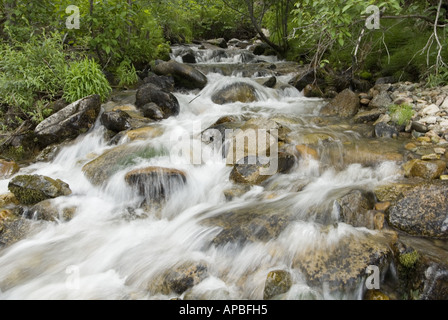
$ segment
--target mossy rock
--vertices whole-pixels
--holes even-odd
[[[21,204],[26,205],[32,205],[44,200],[63,196],[70,195],[71,191],[68,184],[59,179],[55,180],[49,177],[38,175],[19,175],[11,180],[8,185],[8,189],[11,191]]]
[[[274,298],[279,295],[288,292],[292,285],[292,279],[291,275],[288,271],[282,270],[275,270],[269,272],[266,279],[263,299],[268,300]]]

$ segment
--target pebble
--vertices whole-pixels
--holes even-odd
[[[439,108],[437,105],[433,104],[432,104],[427,106],[422,110],[422,114],[425,115],[434,115],[441,110]]]
[[[431,154],[424,155],[420,158],[423,160],[438,160],[440,159],[440,155],[438,154],[433,153]]]

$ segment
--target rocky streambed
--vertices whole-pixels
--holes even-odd
[[[31,162],[19,164],[7,159],[1,161],[0,206],[0,294],[1,298],[155,299],[446,299],[448,295],[448,223],[447,208],[448,88],[427,88],[420,83],[379,83],[365,90],[348,86],[324,98],[311,96],[302,84],[307,68],[280,60],[234,40],[228,48],[219,48],[207,43],[173,48],[171,62],[157,62],[135,90],[116,91],[107,103],[101,104],[96,96],[90,96],[65,107],[25,134],[34,138],[38,152]],[[77,289],[73,289],[71,270],[77,270]]]

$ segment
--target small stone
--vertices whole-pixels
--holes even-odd
[[[441,110],[439,108],[437,105],[433,104],[432,104],[426,107],[421,111],[423,115],[434,115]]]
[[[412,121],[412,129],[418,132],[425,133],[429,130],[428,129],[423,123],[415,121]]]
[[[360,99],[360,104],[364,105],[368,105],[369,104],[371,100],[366,98],[362,98],[364,99]]]
[[[375,204],[375,210],[380,211],[385,211],[390,207],[391,203],[388,201],[384,202],[380,202]]]
[[[440,107],[442,109],[448,109],[448,95],[444,100],[444,101]]]
[[[388,296],[380,291],[378,290],[368,290],[365,295],[364,298],[364,300],[390,300]]]
[[[382,212],[377,212],[374,216],[373,220],[374,225],[374,229],[378,230],[382,230],[384,228],[385,216]]]
[[[424,160],[438,160],[440,159],[440,155],[435,153],[431,153],[433,154],[427,154],[422,156],[421,159]]]
[[[440,178],[440,180],[448,180],[448,175],[441,175]]]
[[[410,142],[411,143],[407,143],[405,146],[405,149],[408,150],[412,151],[416,149],[417,147],[414,143]]]
[[[431,142],[431,138],[426,136],[422,136],[424,137],[419,137],[418,136],[417,141],[422,142]]]
[[[420,122],[428,124],[433,124],[437,123],[437,117],[435,116],[427,116],[425,117],[421,119],[420,118]]]
[[[286,293],[292,285],[292,279],[290,273],[286,271],[282,270],[276,270],[268,273],[267,278],[265,284],[263,300],[268,300],[280,294]]]

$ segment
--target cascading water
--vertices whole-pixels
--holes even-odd
[[[361,298],[366,274],[361,270],[354,284],[336,290],[330,289],[331,273],[317,281],[315,272],[302,263],[312,264],[313,260],[331,263],[334,254],[345,255],[338,245],[347,242],[382,241],[376,231],[355,227],[341,222],[334,200],[355,188],[371,189],[381,183],[394,179],[400,170],[395,162],[382,162],[370,168],[354,163],[338,171],[330,165],[325,167],[315,158],[302,156],[289,173],[274,175],[264,186],[251,186],[243,193],[227,198],[225,192],[235,186],[229,178],[232,168],[223,161],[221,154],[202,141],[201,133],[222,117],[229,116],[246,120],[252,118],[273,119],[288,125],[292,133],[290,144],[308,143],[302,137],[313,134],[326,138],[318,146],[323,153],[329,145],[343,147],[344,143],[360,141],[359,135],[340,124],[321,126],[313,121],[323,103],[320,99],[305,99],[300,92],[290,86],[262,87],[256,78],[207,73],[209,84],[201,92],[175,93],[180,103],[180,115],[159,122],[162,134],[150,139],[129,141],[124,138],[117,144],[135,147],[131,150],[159,150],[149,156],[142,156],[143,151],[119,168],[103,184],[93,185],[84,175],[83,166],[113,147],[104,138],[104,127],[98,122],[90,132],[64,147],[51,162],[39,162],[22,169],[19,174],[41,174],[66,181],[73,192],[68,196],[56,198],[53,203],[62,212],[64,208],[75,208],[73,219],[46,223],[37,222],[32,232],[24,239],[0,251],[0,299],[167,299],[178,297],[188,299],[262,299],[267,275],[271,270],[282,270],[291,274],[291,287],[279,298],[286,299],[306,299]],[[149,190],[138,190],[126,182],[126,173],[149,167],[171,168],[185,173],[185,181],[170,188],[161,176],[149,180],[170,193],[166,201],[151,209],[140,206],[145,197],[158,197]],[[257,101],[245,103],[238,102],[221,105],[212,102],[211,97],[218,89],[236,82],[250,83],[256,89]],[[226,50],[219,60],[209,51],[195,49],[196,55],[202,66],[211,63],[240,63],[246,51],[232,55]],[[198,162],[191,163],[191,155],[181,150],[202,150]],[[182,270],[189,270],[191,277],[188,287],[182,283]],[[0,183],[0,194],[8,192],[8,179]],[[286,84],[290,74],[278,76],[279,81]],[[278,63],[274,58],[267,63]],[[328,252],[328,261],[322,254]],[[181,136],[189,139],[172,139]]]

